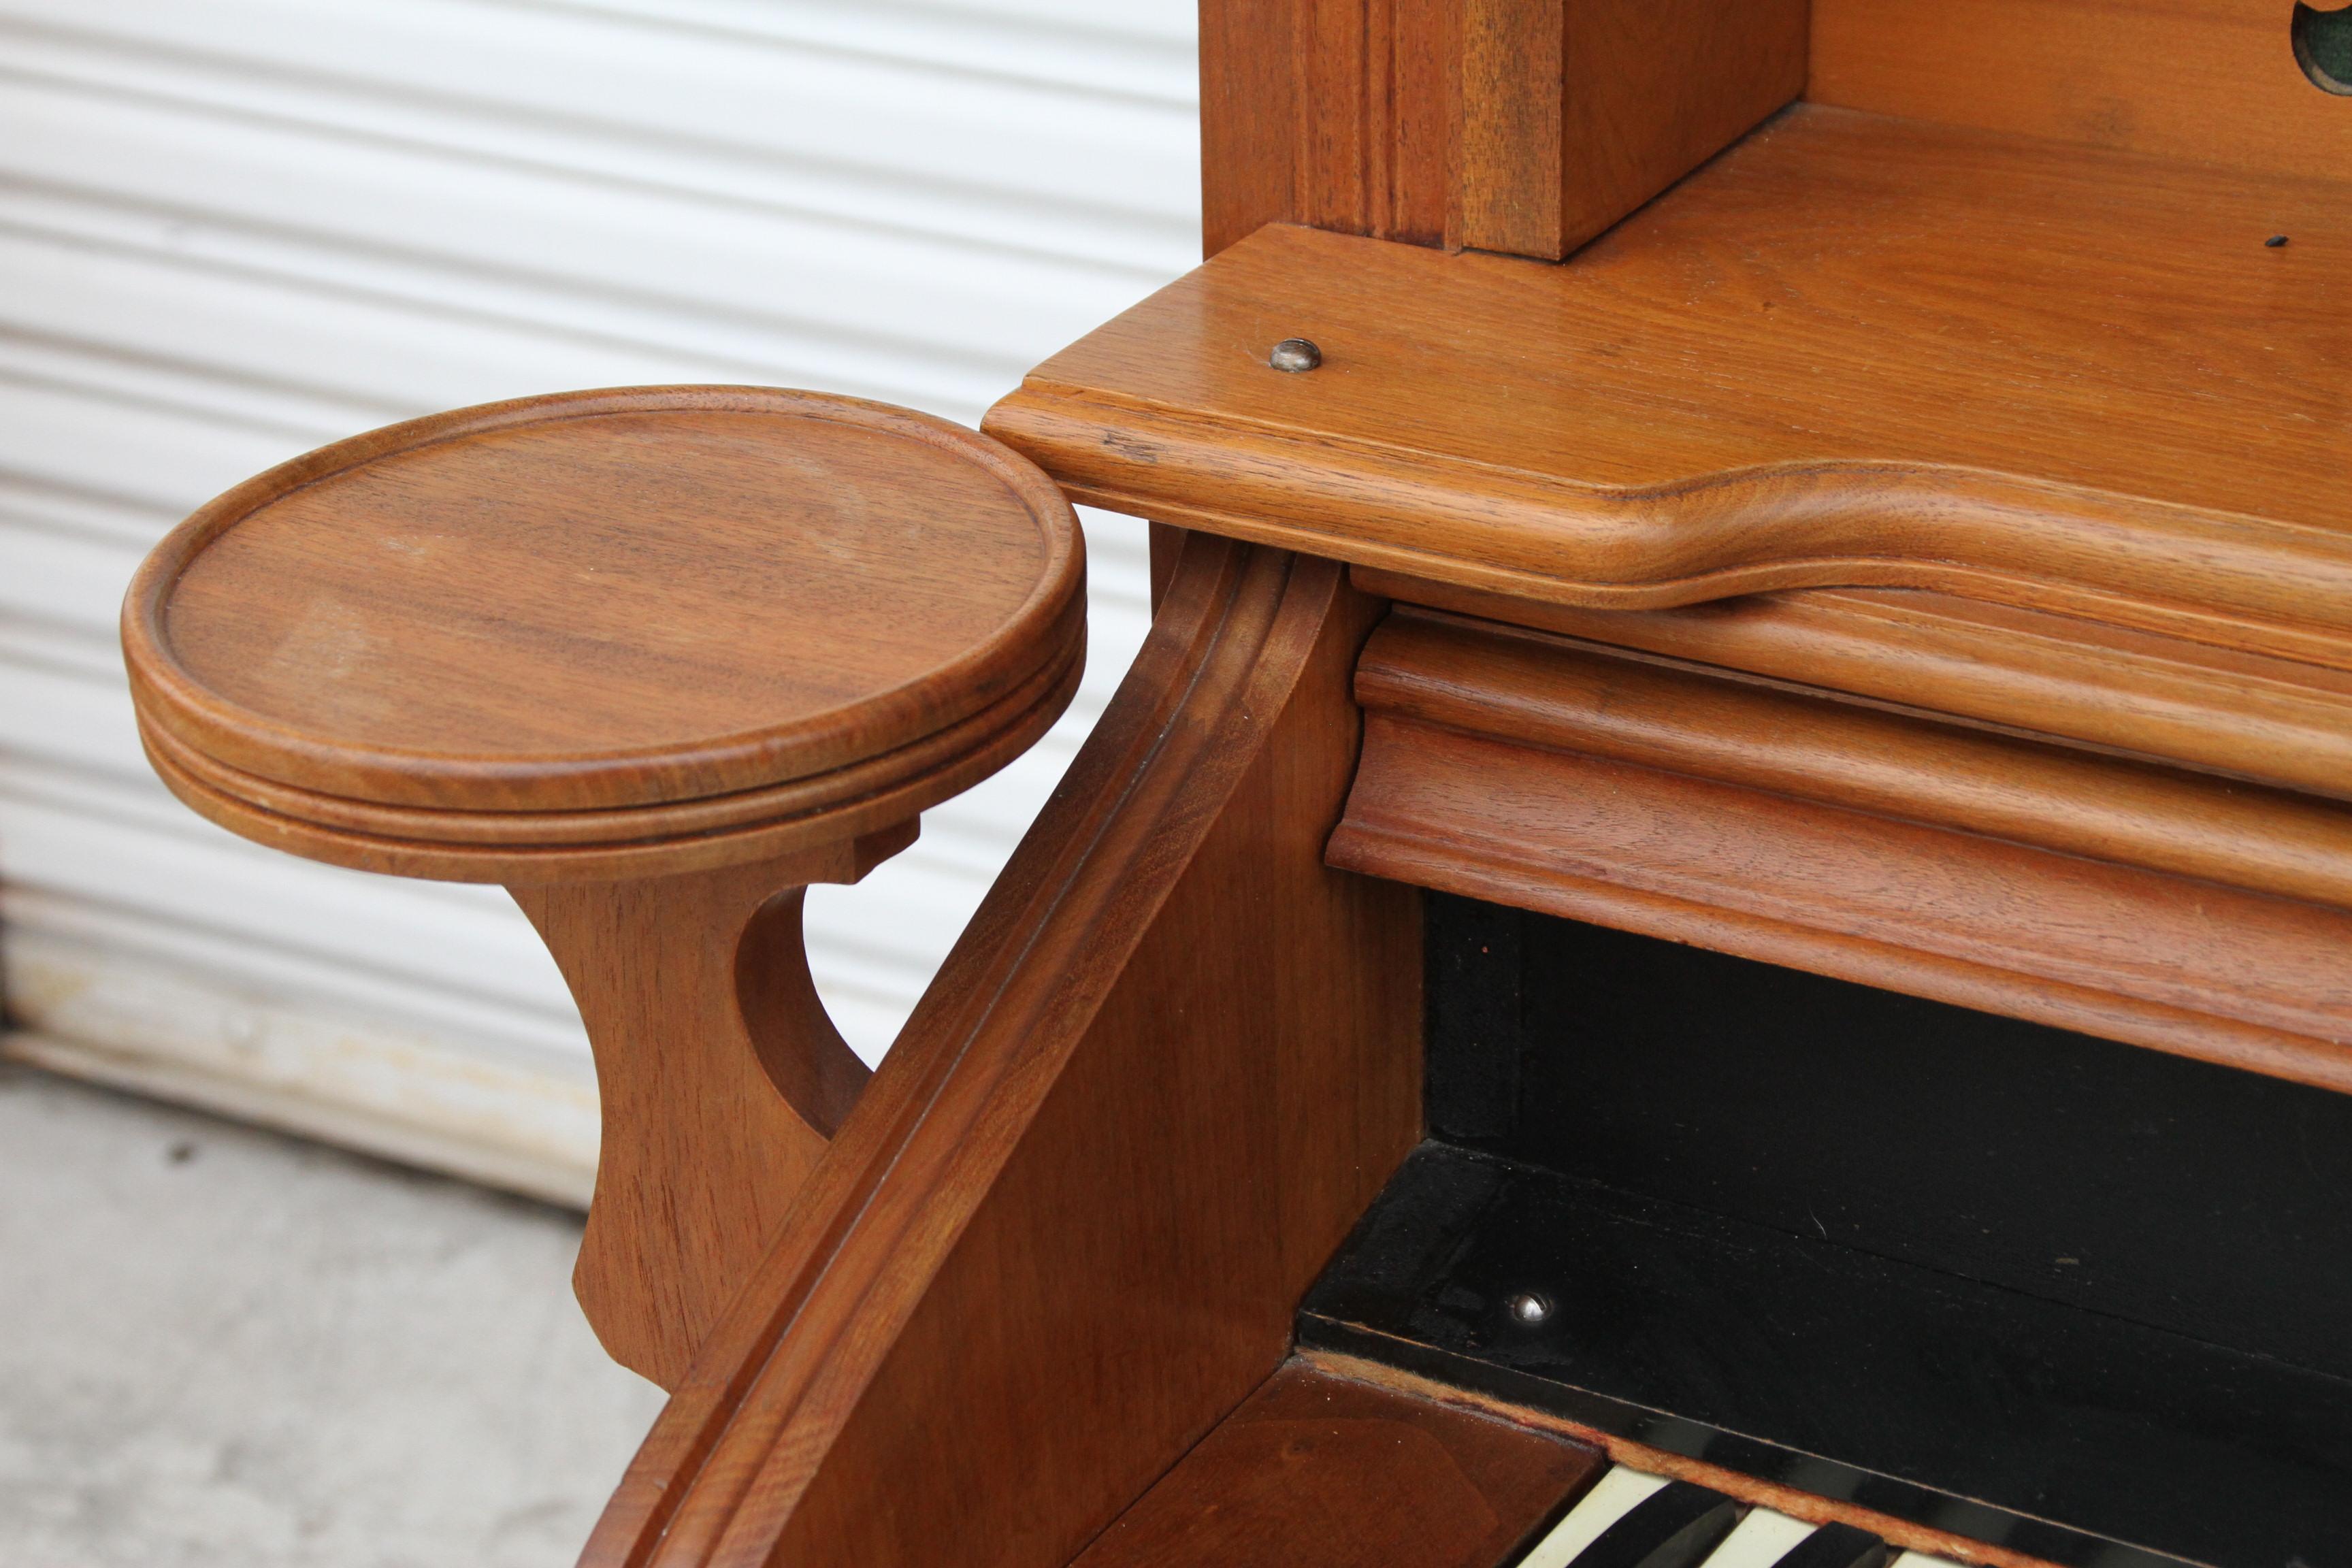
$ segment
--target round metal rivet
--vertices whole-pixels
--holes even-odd
[[[1506,1302],[1507,1310],[1513,1321],[1523,1325],[1532,1326],[1543,1323],[1551,1314],[1551,1304],[1544,1298],[1537,1294],[1522,1292],[1512,1295]]]
[[[1308,372],[1318,368],[1323,360],[1318,345],[1310,341],[1301,338],[1289,338],[1277,342],[1269,353],[1268,363],[1276,370],[1294,374]]]

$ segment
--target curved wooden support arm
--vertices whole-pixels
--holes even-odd
[[[199,812],[260,842],[347,867],[507,885],[550,946],[579,1004],[595,1052],[605,1136],[577,1286],[587,1314],[616,1360],[672,1386],[756,1259],[868,1076],[823,1014],[800,942],[801,891],[813,881],[851,882],[914,839],[919,813],[992,773],[1042,735],[1069,700],[1084,661],[1083,552],[1073,514],[1050,480],[996,443],[922,415],[814,395],[723,386],[587,393],[458,411],[343,441],[247,482],[197,512],[151,554],[125,603],[123,635],[143,740],[160,775]]]
[[[550,947],[579,1005],[594,1049],[604,1133],[594,1198],[573,1278],[581,1305],[611,1355],[667,1387],[677,1384],[709,1327],[749,1272],[803,1181],[871,1076],[835,1029],[814,990],[802,942],[803,895],[812,881],[851,882],[914,838],[912,821],[899,828],[772,860],[626,882],[518,885],[509,890]]]

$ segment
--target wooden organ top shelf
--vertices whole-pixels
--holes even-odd
[[[1202,31],[1206,264],[1043,363],[971,434],[866,404],[736,388],[600,393],[461,413],[344,443],[232,491],[158,552],[126,614],[142,724],[160,771],[196,807],[265,842],[352,865],[508,882],[563,962],[596,1044],[607,1149],[577,1287],[608,1347],[673,1393],[584,1553],[599,1568],[970,1563],[1008,1568],[1881,1568],[1902,1551],[1997,1568],[2352,1568],[2352,12],[2263,0],[1207,0]],[[1076,669],[1078,544],[1065,497],[1154,522],[1155,628],[1098,726],[870,1082],[824,1021],[799,949],[799,888],[856,878],[1058,712]],[[460,569],[394,550],[446,534]]]
[[[2341,282],[2352,268],[2352,181],[2272,180],[1801,104],[1562,264],[1375,242],[1294,226],[1264,230],[1038,367],[986,426],[1037,458],[1084,499],[1421,578],[1588,610],[1661,608],[1768,591],[1866,585],[1930,589],[2345,668],[2352,647],[2352,494],[2341,483],[2352,340]],[[1307,375],[1267,374],[1265,344],[1293,335],[1317,342],[1324,363]]]

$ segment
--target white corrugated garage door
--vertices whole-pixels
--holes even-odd
[[[322,441],[433,409],[569,386],[734,380],[855,392],[971,421],[1031,363],[1191,265],[1198,248],[1192,0],[0,0],[0,937],[16,1054],[558,1196],[583,1195],[595,1146],[593,1084],[576,1015],[533,934],[499,890],[369,879],[262,852],[202,823],[166,796],[140,759],[114,644],[114,613],[133,563],[181,514],[232,481]],[[1094,666],[1072,715],[1028,760],[927,819],[919,846],[858,888],[813,894],[811,951],[820,986],[854,1046],[877,1056],[1131,656],[1145,619],[1140,525],[1092,516]]]

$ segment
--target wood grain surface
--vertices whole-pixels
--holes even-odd
[[[1691,1481],[1730,1497],[1816,1524],[1844,1523],[1880,1536],[1895,1548],[1989,1568],[2054,1568],[2044,1560],[1868,1509],[1851,1501],[1803,1491],[1569,1421],[1551,1413],[1521,1406],[1359,1357],[1313,1349],[1303,1352],[1300,1361],[1318,1372],[1539,1430],[1550,1431],[1604,1450],[1611,1460],[1647,1473]]]
[[[2027,735],[2059,739],[2337,798],[2352,797],[2352,673],[1920,590],[1809,590],[1658,611],[1597,610],[1519,599],[1360,567],[1353,579],[1370,595],[1761,676]]]
[[[555,395],[431,416],[325,447],[238,487],[197,512],[149,557],[125,605],[124,636],[143,715],[194,752],[263,780],[381,805],[481,812],[609,809],[698,800],[804,778],[897,751],[990,708],[1066,654],[1083,584],[1083,552],[1066,503],[1032,468],[947,422],[854,400],[753,388],[655,388]]]
[[[2352,295],[2329,286],[2352,251],[2352,184],[2242,175],[1800,105],[1561,266],[1376,243],[1291,227],[1263,231],[1045,363],[985,423],[1087,501],[1472,587],[1600,608],[1660,607],[1794,586],[1925,586],[2341,666],[2352,664],[2352,497],[2339,479],[2352,397]],[[1301,376],[1266,370],[1265,347],[1292,334],[1321,345],[1323,368]]]
[[[803,1189],[773,1248],[711,1337],[615,1496],[587,1552],[588,1563],[1064,1564],[1281,1363],[1297,1300],[1419,1132],[1419,903],[1410,889],[1326,869],[1320,848],[1353,772],[1359,722],[1348,683],[1371,611],[1330,564],[1197,538],[1188,542],[1149,641],[1112,705]]]
[[[2352,805],[1975,730],[1705,671],[1696,667],[1441,614],[1400,609],[1370,641],[1358,673],[1357,692],[1368,709],[1420,723],[1619,761],[2239,888],[2352,910]]]
[[[1205,0],[1200,8],[1204,255],[1213,255],[1269,222],[1297,222],[1349,233],[1434,246],[1446,240],[1454,189],[1460,0]]]
[[[1209,0],[1202,8],[1204,254],[1213,256],[1268,223],[1289,223],[1384,239],[1557,258],[1624,216],[1801,92],[1806,69],[1805,0]]]
[[[1453,1405],[1336,1377],[1307,1362],[1286,1363],[1076,1560],[1076,1568],[1495,1568],[1513,1562],[1531,1534],[1584,1489],[1606,1465],[1600,1449]]]
[[[800,946],[800,889],[812,881],[851,881],[914,838],[918,814],[996,770],[1041,735],[1069,700],[1084,663],[1084,552],[1072,511],[1047,478],[992,441],[933,418],[854,400],[757,388],[670,387],[561,395],[438,415],[327,447],[236,488],[176,529],[144,563],[124,606],[124,641],[143,742],[163,781],[197,811],[264,844],[357,868],[507,884],[548,942],[580,1006],[595,1053],[604,1125],[595,1196],[574,1281],[590,1321],[617,1361],[670,1386],[753,1264],[866,1078],[822,1011]]]
[[[1810,98],[1818,102],[2284,176],[2342,179],[2352,167],[2352,105],[2315,87],[2294,58],[2289,31],[2294,5],[2277,0],[1813,0]]]
[[[810,980],[799,925],[803,887],[816,879],[850,880],[912,838],[912,823],[895,835],[850,848],[849,865],[815,865],[808,856],[613,885],[578,884],[515,889],[515,897],[553,953],[580,1007],[595,1051],[603,1136],[592,1205],[573,1278],[583,1310],[612,1358],[664,1387],[677,1387],[709,1328],[758,1261],[792,1198],[869,1077],[827,1019]]]
[[[1348,869],[1657,936],[2343,1090],[2352,1084],[2352,910],[2087,856],[2123,853],[2178,866],[2237,820],[2247,856],[2294,877],[2294,858],[2260,841],[2305,804],[2267,792],[2233,802],[2205,782],[2125,770],[2103,779],[2094,760],[1991,751],[1993,737],[1937,734],[1909,721],[1733,687],[1655,668],[1629,668],[1596,681],[1589,656],[1561,655],[1504,637],[1376,639],[1358,688],[1368,707],[1364,758],[1328,858]]]
[[[1465,0],[1461,242],[1470,247],[1549,259],[1568,256],[1797,97],[1806,86],[1808,0]]]

